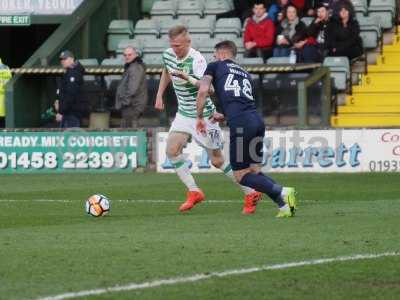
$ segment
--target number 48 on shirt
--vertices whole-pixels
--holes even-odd
[[[244,78],[242,82],[242,86],[240,85],[238,80],[234,78],[234,74],[229,74],[226,80],[224,87],[225,91],[233,91],[235,97],[241,97],[241,91],[243,95],[249,99],[254,101],[251,82],[246,78]]]

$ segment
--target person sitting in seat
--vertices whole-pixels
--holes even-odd
[[[275,40],[275,26],[272,20],[268,16],[266,12],[266,8],[264,3],[256,3],[253,8],[253,16],[248,20],[245,28],[244,37],[244,45],[246,49],[245,57],[262,57],[265,61],[272,56],[272,51]]]
[[[294,5],[289,5],[286,9],[285,18],[278,27],[277,32],[276,46],[273,52],[273,57],[284,57],[289,56],[291,50],[299,51],[303,48],[307,41],[307,28],[305,24],[300,20],[297,14],[297,9]]]
[[[334,19],[331,23],[328,28],[327,35],[327,44],[330,56],[345,56],[349,58],[349,60],[355,59],[363,54],[362,41],[360,35],[360,29],[358,21],[355,18],[354,10],[350,6],[344,3],[340,6],[339,13],[339,19]]]

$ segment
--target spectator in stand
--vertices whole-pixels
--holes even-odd
[[[139,118],[144,111],[148,100],[146,74],[145,67],[135,48],[129,46],[124,49],[123,57],[125,61],[124,72],[117,89],[115,106],[117,110],[121,110],[121,128],[137,128],[139,124]]]
[[[329,52],[329,56],[346,56],[351,60],[358,57],[362,55],[363,51],[362,42],[360,35],[360,30],[358,22],[355,18],[354,10],[351,9],[353,8],[344,2],[339,8],[339,19],[333,19],[328,28],[327,35],[327,45]]]
[[[285,14],[285,18],[280,24],[277,29],[277,33],[276,46],[274,49],[273,54],[274,57],[283,57],[288,56],[293,48],[297,52],[302,50],[307,41],[307,28],[305,24],[300,20],[297,14],[297,8],[293,5],[289,5],[286,9]]]
[[[54,104],[55,109],[57,113],[55,117],[57,122],[59,122],[61,128],[71,128],[80,127],[81,120],[83,111],[81,97],[81,90],[83,83],[83,77],[85,70],[81,64],[75,60],[73,53],[67,50],[61,53],[59,58],[62,66],[66,70],[59,83],[57,94],[58,97]]]
[[[331,11],[331,17],[334,19],[340,19],[340,18],[339,14],[342,6],[344,5],[349,8],[349,10],[354,12],[355,10],[354,6],[351,1],[352,0],[329,0],[329,7]]]
[[[254,0],[235,0],[233,1],[234,5],[234,10],[223,13],[217,15],[217,19],[224,18],[232,18],[237,17],[241,19],[242,23],[249,17],[250,17],[252,12],[251,12],[253,5],[260,1]]]
[[[304,47],[300,56],[302,62],[309,63],[318,62],[322,62],[327,53],[326,41],[328,26],[329,28],[330,19],[328,7],[321,3],[317,10],[317,17],[313,21],[308,28],[308,37],[306,45]]]
[[[277,0],[277,2],[270,5],[268,11],[268,17],[273,20],[274,23],[277,24],[283,20],[284,16],[283,12],[287,9],[286,8],[289,4],[289,0]]]
[[[253,10],[253,16],[248,20],[245,28],[244,37],[244,45],[246,50],[245,57],[262,57],[264,61],[272,56],[274,41],[275,43],[275,26],[273,22],[267,15],[266,8],[264,3],[255,3]]]

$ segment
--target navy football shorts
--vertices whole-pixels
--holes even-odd
[[[235,171],[248,168],[254,164],[261,164],[263,157],[263,142],[265,134],[265,126],[263,120],[257,112],[247,112],[229,120],[230,136],[230,162],[233,170]]]

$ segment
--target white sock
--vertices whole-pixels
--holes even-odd
[[[189,191],[198,191],[200,190],[195,182],[195,181],[185,160],[183,159],[182,155],[177,156],[179,157],[169,158],[171,162],[174,166],[177,174],[180,179],[185,185],[187,187]]]
[[[225,162],[221,169],[227,177],[231,179],[234,182],[239,185],[239,186],[244,193],[246,195],[250,194],[254,192],[255,192],[252,188],[238,184],[235,178],[230,164]]]
[[[283,198],[288,195],[289,191],[289,188],[285,187],[282,188],[281,197]]]
[[[288,210],[289,208],[288,204],[286,204],[278,209],[282,210]]]

